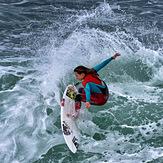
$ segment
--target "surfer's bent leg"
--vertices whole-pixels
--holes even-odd
[[[75,102],[75,112],[78,112],[81,107],[81,102]]]
[[[93,105],[99,105],[97,106],[104,105],[106,103],[108,98],[103,97],[106,96],[100,93],[97,93],[91,92],[90,104]],[[82,102],[86,102],[86,96],[84,88],[79,88],[78,92],[79,92],[82,98],[81,102],[82,100]]]

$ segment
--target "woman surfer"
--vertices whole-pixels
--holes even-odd
[[[122,55],[118,53],[117,53],[112,57],[111,57],[95,67],[91,69],[83,66],[79,66],[74,69],[74,71],[75,75],[78,80],[82,81],[82,86],[83,84],[84,90],[83,88],[79,88],[79,92],[81,96],[81,101],[86,103],[85,104],[85,105],[88,110],[91,106],[92,105],[96,105],[100,106],[105,104],[107,101],[109,96],[109,92],[107,86],[104,81],[99,78],[97,72],[104,67],[112,60],[116,58],[116,57]]]

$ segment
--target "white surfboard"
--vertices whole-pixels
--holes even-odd
[[[61,107],[61,125],[64,138],[66,143],[70,150],[74,153],[77,151],[79,143],[79,136],[75,122],[75,118],[74,118],[71,116],[67,116],[67,114],[72,115],[76,115],[75,110],[75,101],[71,99],[71,98],[66,95],[67,93],[68,87],[74,88],[74,91],[72,92],[77,92],[77,90],[75,86],[69,85],[66,89],[63,95]]]

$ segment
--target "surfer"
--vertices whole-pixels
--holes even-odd
[[[88,110],[91,106],[91,105],[95,105],[99,106],[104,105],[107,101],[109,96],[109,92],[107,86],[104,81],[99,78],[98,76],[99,76],[97,72],[104,67],[112,60],[116,58],[117,56],[121,56],[121,54],[120,53],[116,53],[116,54],[108,59],[107,59],[100,64],[95,67],[91,69],[81,65],[81,66],[76,67],[74,70],[75,75],[78,80],[82,81],[82,84],[84,88],[79,88],[79,90],[80,96],[77,96],[78,99],[79,97],[79,101],[85,102],[85,106]],[[78,100],[77,98],[76,100]]]

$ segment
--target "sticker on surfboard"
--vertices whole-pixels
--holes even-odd
[[[62,130],[64,135],[69,135],[73,132],[70,130],[70,128],[66,122],[64,121],[63,120],[62,126]]]

